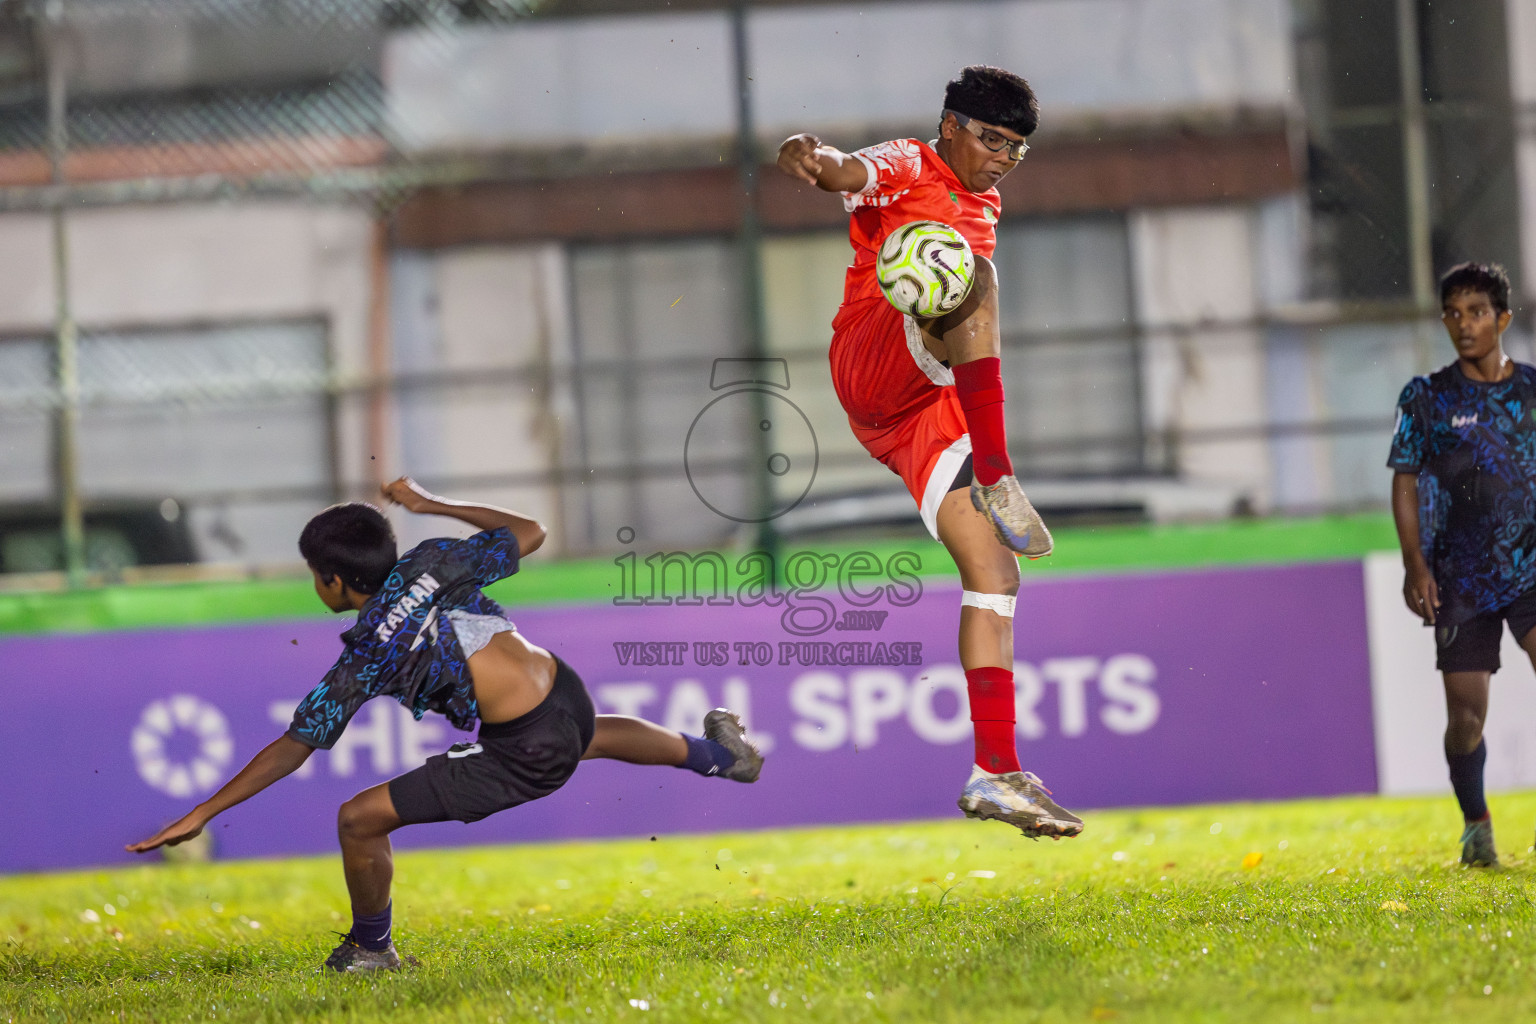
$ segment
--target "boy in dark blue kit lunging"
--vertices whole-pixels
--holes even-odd
[[[419,717],[429,710],[440,712],[461,730],[481,725],[476,740],[430,758],[421,767],[356,795],[340,807],[338,829],[354,924],[325,962],[334,971],[397,969],[402,964],[391,938],[392,831],[403,825],[450,820],[470,822],[559,790],[583,759],[603,757],[641,764],[672,765],[743,782],[756,781],[763,761],[735,714],[719,708],[705,716],[704,737],[689,736],[628,716],[597,715],[579,676],[559,658],[526,640],[479,588],[516,573],[520,559],[541,545],[546,534],[540,523],[505,509],[437,498],[404,477],[384,487],[384,497],[415,513],[449,515],[483,531],[465,540],[429,539],[397,561],[394,531],[376,507],[358,503],[333,506],[310,520],[298,542],[321,600],[334,612],[358,611],[358,622],[341,636],[347,646],[335,665],[297,708],[290,728],[205,802],[149,839],[126,847],[140,853],[195,838],[213,817],[299,768],[315,748],[330,749],[361,704],[376,696],[392,696]]]
[[[1486,746],[1482,738],[1491,675],[1499,669],[1503,622],[1536,665],[1536,368],[1512,361],[1502,350],[1501,335],[1511,322],[1509,279],[1501,266],[1466,263],[1452,268],[1441,281],[1442,318],[1459,358],[1427,377],[1415,377],[1402,392],[1388,466],[1393,469],[1392,507],[1405,567],[1404,597],[1410,610],[1435,629],[1438,668],[1443,674],[1448,714],[1444,745],[1453,787],[1464,817],[1461,863],[1479,868],[1498,864],[1483,782]]]

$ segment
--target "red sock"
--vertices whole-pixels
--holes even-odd
[[[965,671],[975,737],[975,763],[985,771],[996,774],[1021,770],[1016,751],[1015,732],[1016,715],[1013,671],[999,667],[983,667]]]
[[[999,357],[986,357],[952,367],[959,399],[973,447],[973,475],[978,483],[987,486],[1014,472],[1008,453],[1004,412],[1004,396]]]

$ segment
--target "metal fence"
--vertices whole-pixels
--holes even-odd
[[[420,47],[528,16],[534,0],[46,0],[0,7],[0,216],[15,227],[0,258],[26,268],[31,291],[0,294],[52,328],[0,333],[0,587],[53,585],[163,573],[234,564],[256,572],[293,565],[296,530],[319,503],[370,494],[379,480],[409,469],[431,487],[524,506],[552,522],[564,554],[610,552],[629,536],[674,547],[759,541],[762,520],[792,536],[921,528],[899,484],[852,441],[828,378],[824,353],[847,246],[838,232],[760,237],[750,214],[737,234],[649,243],[562,243],[443,255],[390,249],[388,215],[415,187],[478,181],[494,161],[440,149],[423,153],[390,116],[383,61],[390,33],[410,32]],[[1155,326],[1137,322],[1124,216],[1106,214],[1020,223],[1000,234],[999,264],[1017,274],[1005,290],[1004,342],[1013,456],[1037,501],[1061,517],[1163,518],[1384,507],[1384,451],[1397,389],[1438,361],[1432,335],[1404,309],[1297,311],[1246,320]],[[1213,387],[1228,358],[1264,365],[1242,413],[1202,424],[1178,415],[1180,389]],[[758,161],[745,102],[735,152],[749,196]],[[721,383],[720,358],[778,367]],[[194,309],[177,298],[206,274],[211,297]],[[261,247],[279,232],[305,264]],[[143,245],[173,230],[181,249]],[[192,244],[216,235],[224,248]]]
[[[326,364],[324,325],[304,320],[130,334],[85,333],[80,340],[79,462],[88,579],[157,578],[203,573],[201,568],[134,569],[143,562],[238,564],[256,573],[293,564],[296,530],[317,507],[336,499],[368,496],[372,483],[342,469],[338,434],[384,396],[405,426],[434,423],[450,436],[455,415],[483,422],[477,411],[505,409],[509,395],[527,394],[558,431],[537,443],[544,455],[532,469],[498,465],[494,456],[466,470],[442,465],[421,475],[428,487],[533,508],[542,494],[555,496],[544,512],[569,555],[613,551],[637,536],[659,548],[752,542],[751,465],[744,441],[759,414],[709,387],[719,353],[661,358],[597,354],[575,364],[552,358],[520,365],[404,371],[382,385],[344,377]],[[1085,338],[1055,333],[1011,333],[1003,351],[1010,378],[1011,450],[1026,486],[1052,518],[1091,521],[1169,520],[1270,512],[1303,514],[1385,508],[1388,474],[1383,467],[1396,393],[1411,374],[1428,369],[1423,329],[1412,319],[1310,323],[1270,320]],[[777,530],[791,541],[921,532],[912,503],[898,482],[855,444],[832,395],[823,343],[776,351],[791,386],[782,393],[809,429],[778,424],[774,448],[796,472],[776,478]],[[49,369],[48,338],[0,340],[0,433],[7,438],[0,464],[8,481],[0,559],[12,586],[52,585],[63,557],[46,451],[60,399]],[[1265,355],[1273,414],[1259,408],[1248,421],[1154,429],[1119,415],[1097,432],[1090,426],[1097,403],[1080,378],[1097,373],[1116,384],[1149,359],[1216,358],[1257,340]],[[1035,382],[1083,410],[1085,423],[1044,434],[1017,384],[1032,368],[1082,358],[1095,345],[1129,357],[1117,365],[1096,352],[1075,381],[1064,373]],[[1189,473],[1210,452],[1255,470],[1243,480]]]

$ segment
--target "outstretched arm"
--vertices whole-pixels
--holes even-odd
[[[144,853],[164,845],[176,845],[196,837],[212,818],[226,809],[247,799],[296,770],[306,761],[313,749],[285,734],[264,748],[235,776],[212,796],[176,822],[164,828],[148,839],[126,846],[129,852]]]
[[[409,477],[402,477],[383,486],[382,491],[384,497],[414,513],[443,515],[458,519],[481,530],[493,530],[504,527],[508,528],[516,539],[520,557],[530,554],[543,544],[547,532],[541,523],[513,511],[489,505],[451,500],[431,494]]]
[[[822,144],[820,139],[808,133],[802,133],[785,140],[778,150],[777,165],[784,173],[829,192],[856,192],[864,188],[868,182],[868,170],[862,161],[833,147]]]
[[[1418,482],[1416,473],[1398,472],[1393,476],[1392,493],[1392,510],[1405,568],[1404,597],[1409,610],[1422,617],[1426,623],[1433,624],[1440,604],[1437,585],[1423,555],[1420,542],[1418,502]]]

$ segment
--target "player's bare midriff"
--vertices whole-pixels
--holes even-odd
[[[510,721],[531,711],[543,701],[552,688],[556,669],[554,657],[546,650],[528,642],[518,632],[497,633],[487,645],[468,659],[481,721],[488,724]]]

